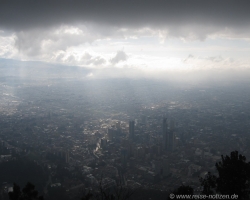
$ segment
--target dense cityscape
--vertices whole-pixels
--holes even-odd
[[[40,186],[39,191],[46,197],[52,188],[61,188],[70,199],[80,198],[84,191],[95,190],[101,181],[104,188],[112,188],[116,183],[133,190],[139,189],[152,190],[166,193],[183,184],[191,185],[198,193],[200,189],[199,177],[205,177],[208,172],[215,173],[215,163],[221,159],[221,155],[237,149],[246,156],[250,158],[249,143],[250,117],[249,112],[250,104],[249,85],[233,83],[215,88],[213,84],[207,85],[186,85],[181,87],[171,83],[157,81],[120,79],[108,80],[50,80],[46,82],[15,78],[1,79],[1,108],[0,134],[1,142],[1,165],[20,159],[28,159],[34,162],[43,169],[43,182],[37,183],[37,174],[31,180],[24,180],[16,175],[16,180],[1,174],[2,187],[1,192],[3,198],[5,193],[11,190],[13,182],[19,181],[22,186],[28,181],[36,183]]]

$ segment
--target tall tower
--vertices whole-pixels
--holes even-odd
[[[128,153],[127,149],[121,149],[121,162],[123,166],[127,166]]]
[[[168,131],[167,122],[167,118],[164,118],[162,124],[162,129],[163,143],[163,150],[166,150],[168,147],[169,138]]]
[[[172,151],[175,149],[175,123],[172,119],[170,122],[169,137],[169,150]]]
[[[135,122],[133,121],[129,121],[129,137],[133,139],[134,139],[134,126]]]
[[[175,121],[174,120],[170,120],[170,130],[174,130],[175,128]]]
[[[65,153],[65,163],[69,163],[69,152],[67,150]]]

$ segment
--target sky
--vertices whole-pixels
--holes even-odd
[[[129,74],[134,70],[149,74],[160,74],[170,72],[205,70],[235,70],[250,69],[250,14],[249,10],[250,4],[249,0],[234,1],[230,0],[66,0],[8,0],[0,2],[0,58],[24,61],[41,61],[49,63],[85,67],[92,69],[106,70],[110,71],[119,69]]]

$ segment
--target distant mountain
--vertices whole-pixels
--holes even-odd
[[[43,62],[35,61],[21,61],[10,59],[4,59],[0,58],[0,77],[17,77],[21,78],[40,79],[66,78],[83,78],[87,76],[92,70],[87,68],[74,66],[68,66]]]

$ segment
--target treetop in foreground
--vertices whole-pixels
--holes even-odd
[[[208,195],[217,193],[225,195],[234,195],[234,194],[238,195],[238,199],[249,199],[250,191],[250,183],[249,185],[250,177],[250,163],[246,161],[246,157],[238,153],[238,151],[234,151],[228,156],[221,156],[222,159],[223,160],[215,164],[216,168],[218,172],[218,177],[209,173],[204,179],[200,178],[201,185],[203,188],[202,194]]]

